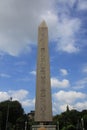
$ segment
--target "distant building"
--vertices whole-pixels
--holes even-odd
[[[36,112],[32,110],[32,111],[29,112],[31,113],[28,113],[29,120],[34,120],[35,113]]]

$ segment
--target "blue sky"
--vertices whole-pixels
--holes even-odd
[[[0,0],[0,101],[8,100],[11,96],[15,100],[20,101],[26,113],[31,111],[29,110],[34,110],[35,102],[36,77],[36,73],[37,51],[37,45],[38,27],[41,21],[45,20],[48,26],[49,34],[49,42],[50,62],[51,82],[52,94],[52,98],[53,114],[57,114],[62,112],[66,110],[66,106],[69,105],[70,109],[74,108],[80,111],[87,108],[87,50],[87,0],[47,0],[37,0],[37,3],[35,0],[29,1],[31,0]]]

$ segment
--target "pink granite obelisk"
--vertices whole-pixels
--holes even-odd
[[[48,28],[45,21],[42,21],[42,22],[39,27],[38,30],[38,46],[37,67],[36,83],[36,95],[35,110],[35,121],[38,122],[51,122],[52,120],[52,106],[51,91],[50,75],[50,67],[49,58],[48,43]]]

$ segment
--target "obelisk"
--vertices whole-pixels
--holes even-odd
[[[50,75],[50,67],[49,58],[48,43],[48,28],[45,21],[42,21],[42,22],[39,27],[38,30],[38,50],[37,63],[37,67],[36,82],[36,95],[35,110],[35,121],[38,122],[51,122],[52,120],[52,106],[51,91]]]

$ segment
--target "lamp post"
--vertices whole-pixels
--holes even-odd
[[[82,128],[82,130],[84,130],[84,120],[85,119],[81,118]]]
[[[59,130],[59,121],[57,121],[57,130]]]
[[[6,123],[6,129],[4,130],[7,130],[8,126],[8,122],[9,112],[9,102],[8,103],[7,110]],[[13,101],[12,100],[12,97],[10,97],[9,101]]]
[[[27,121],[25,121],[25,130],[27,130]]]

